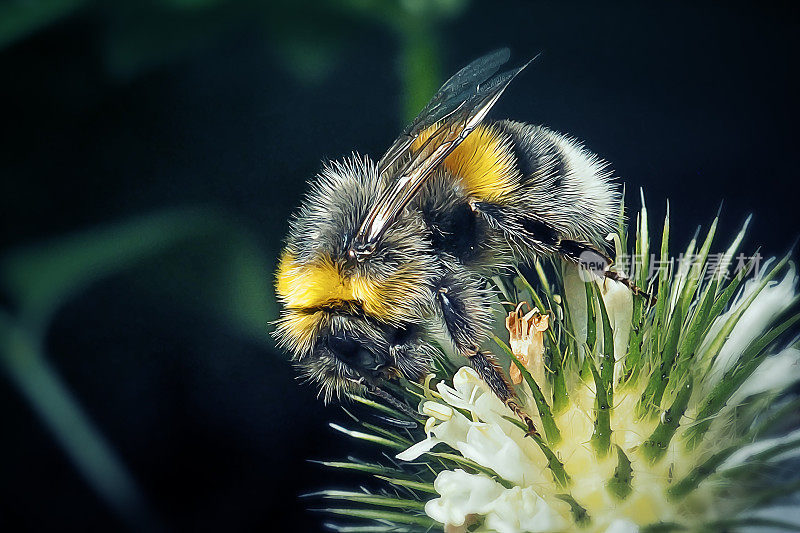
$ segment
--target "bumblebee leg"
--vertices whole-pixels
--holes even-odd
[[[610,270],[613,260],[589,244],[576,241],[566,240],[559,241],[558,251],[562,256],[575,262],[599,277],[604,277],[618,282],[624,284],[633,293],[648,300],[651,305],[656,304],[656,297],[646,292],[633,283],[631,280],[618,272]]]
[[[545,222],[525,214],[514,208],[490,203],[473,201],[471,205],[472,209],[483,216],[493,228],[501,231],[514,249],[524,256],[538,255],[544,253],[555,253],[579,265],[600,278],[604,277],[623,283],[635,294],[648,299],[652,306],[656,298],[638,287],[629,279],[608,268],[614,263],[611,258],[591,244],[563,238],[557,230]]]
[[[497,397],[507,405],[527,426],[529,435],[539,435],[531,417],[522,409],[520,400],[493,355],[478,348],[486,333],[491,327],[492,314],[491,309],[491,295],[481,288],[477,279],[458,268],[455,268],[441,279],[437,288],[436,297],[445,327],[456,349],[469,360],[470,366],[476,371]]]
[[[496,359],[491,353],[474,349],[472,353],[467,356],[470,362],[470,366],[477,371],[483,380],[500,400],[504,402],[509,409],[526,424],[528,436],[538,436],[539,434],[531,417],[524,411],[520,405],[519,399],[505,375],[502,369],[497,363]]]

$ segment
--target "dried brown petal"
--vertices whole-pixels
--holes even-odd
[[[522,313],[523,301],[506,319],[506,327],[509,332],[509,343],[515,356],[530,373],[535,377],[544,375],[543,352],[544,354],[543,332],[549,328],[549,316],[541,314],[538,309],[534,308],[524,315]],[[522,375],[516,365],[511,365],[509,374],[513,383],[518,384],[522,382]]]

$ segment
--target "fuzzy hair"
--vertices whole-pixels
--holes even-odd
[[[487,221],[475,215],[470,206],[470,197],[458,178],[446,171],[438,170],[429,178],[412,204],[411,209],[420,212],[425,223],[436,252],[445,263],[455,264],[481,275],[487,275],[495,271],[512,266],[511,256],[512,251],[507,240],[502,232],[490,227]],[[463,227],[462,221],[453,214],[465,211],[473,219],[468,227]]]
[[[579,141],[541,126],[505,120],[497,123],[498,127],[512,139],[520,169],[523,173],[522,184],[513,202],[517,208],[527,211],[557,230],[563,238],[591,243],[603,248],[605,235],[615,230],[620,210],[621,194],[608,163],[589,151]]]
[[[574,140],[540,126],[502,120],[494,129],[514,155],[518,172],[517,190],[499,196],[491,206],[497,216],[485,211],[468,230],[459,226],[465,208],[476,208],[459,178],[444,168],[438,169],[395,223],[391,225],[373,253],[361,263],[347,257],[351,242],[367,213],[388,184],[379,176],[376,165],[368,158],[355,155],[341,162],[328,163],[316,178],[291,224],[285,253],[299,270],[326,260],[333,263],[344,279],[360,277],[376,284],[380,309],[365,309],[357,302],[340,302],[309,309],[294,307],[286,295],[279,295],[284,306],[275,334],[281,346],[291,351],[303,375],[319,384],[326,401],[343,392],[358,389],[361,375],[336,357],[321,340],[327,335],[345,333],[378,356],[385,357],[410,380],[425,375],[436,353],[426,334],[436,314],[457,350],[464,353],[481,345],[491,327],[490,297],[480,276],[527,258],[558,250],[554,245],[537,244],[535,237],[514,242],[513,235],[526,229],[518,222],[534,218],[562,239],[591,243],[602,248],[604,235],[613,231],[620,208],[620,194],[606,163]],[[504,227],[504,219],[514,227]]]
[[[343,335],[355,339],[372,353],[376,360],[380,360],[397,369],[410,380],[419,380],[427,374],[437,353],[430,341],[427,328],[418,326],[409,325],[403,328],[398,328],[380,323],[366,316],[346,315],[330,311],[320,320],[325,334],[332,335]],[[326,403],[346,392],[354,392],[362,388],[364,383],[377,385],[379,379],[391,377],[387,375],[364,376],[341,360],[333,353],[325,342],[314,342],[310,353],[303,357],[295,357],[294,362],[302,377],[307,381],[319,384],[319,394]]]
[[[495,293],[487,287],[485,280],[458,263],[451,260],[443,262],[443,275],[438,282],[436,289],[436,295],[439,302],[437,308],[442,328],[450,339],[457,353],[465,354],[478,350],[491,330],[494,317],[491,306]]]
[[[370,206],[376,202],[382,189],[376,166],[369,158],[353,155],[350,159],[326,165],[313,184],[292,224],[286,250],[299,265],[312,264],[325,256],[340,267],[343,277],[361,277],[380,287],[380,297],[385,308],[376,319],[389,323],[398,324],[421,316],[421,309],[430,309],[430,287],[437,274],[435,254],[431,248],[424,222],[412,213],[406,213],[402,223],[394,224],[388,231],[372,255],[363,262],[351,261],[347,255],[350,244]]]
[[[327,261],[333,262],[343,278],[361,278],[369,281],[381,306],[378,313],[368,313],[359,302],[337,302],[309,309],[295,307],[285,293],[279,295],[283,308],[274,333],[279,345],[292,353],[302,375],[320,385],[320,393],[327,401],[343,392],[358,389],[359,374],[335,356],[322,341],[327,335],[347,334],[376,354],[389,357],[392,364],[412,380],[427,373],[435,351],[425,339],[424,328],[414,328],[415,334],[398,342],[397,335],[433,313],[432,286],[439,275],[437,256],[431,248],[426,225],[417,212],[406,212],[401,223],[392,226],[372,255],[363,262],[352,261],[347,254],[350,242],[359,228],[368,208],[376,202],[382,188],[375,164],[368,158],[354,155],[344,161],[327,164],[313,182],[300,209],[292,221],[284,255],[290,258],[297,269]]]

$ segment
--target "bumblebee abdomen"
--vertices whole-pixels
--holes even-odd
[[[583,147],[578,141],[544,127],[505,120],[495,124],[499,131],[509,136],[517,167],[521,174],[520,185],[516,192],[514,201],[519,209],[526,210],[537,219],[556,231],[563,238],[589,242],[599,244],[608,233],[614,230],[620,207],[621,197],[608,163]]]

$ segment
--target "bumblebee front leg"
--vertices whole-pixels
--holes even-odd
[[[471,354],[467,355],[471,367],[476,370],[483,380],[487,384],[497,397],[503,401],[509,409],[527,425],[527,435],[540,435],[532,418],[524,411],[520,405],[519,399],[507,379],[502,369],[497,363],[496,358],[489,352],[477,350],[473,350]]]
[[[527,425],[529,435],[539,435],[533,420],[523,409],[519,399],[493,354],[479,350],[480,343],[491,328],[492,315],[491,306],[491,294],[482,287],[482,282],[464,271],[454,270],[444,275],[436,289],[436,298],[445,327],[456,349],[469,360],[470,365],[501,401]]]

